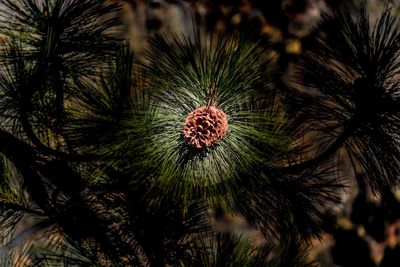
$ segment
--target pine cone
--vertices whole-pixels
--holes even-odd
[[[184,136],[188,143],[193,145],[197,148],[207,147],[215,143],[220,141],[226,134],[228,130],[228,123],[226,114],[222,110],[212,106],[208,107],[207,106],[203,106],[196,109],[189,114],[183,126]]]

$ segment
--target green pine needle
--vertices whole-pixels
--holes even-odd
[[[169,41],[163,35],[150,42],[150,46],[145,56],[148,63],[141,68],[147,75],[145,84],[138,89],[148,96],[144,98],[145,103],[131,103],[134,107],[122,122],[121,132],[114,138],[118,141],[100,150],[109,155],[115,166],[131,174],[133,185],[150,180],[149,194],[165,198],[184,201],[215,196],[219,199],[226,198],[236,185],[242,174],[249,175],[260,169],[268,160],[273,160],[279,152],[286,148],[289,140],[283,131],[286,119],[282,110],[277,108],[276,103],[271,96],[271,63],[263,51],[257,44],[235,35],[228,37],[209,37],[198,33],[194,39],[182,36],[174,36]],[[227,135],[219,142],[205,148],[198,149],[186,142],[183,135],[183,125],[188,114],[198,107],[206,105],[209,97],[209,88],[214,82],[216,86],[218,97],[215,105],[227,114],[229,127]]]

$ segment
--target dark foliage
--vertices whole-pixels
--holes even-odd
[[[287,97],[293,110],[297,110],[297,117],[302,123],[299,131],[314,132],[305,143],[305,151],[310,149],[317,152],[315,157],[290,168],[289,172],[304,169],[321,164],[341,153],[347,162],[352,162],[356,172],[362,173],[362,177],[376,193],[398,185],[399,165],[399,140],[397,135],[399,128],[399,85],[396,77],[399,72],[399,18],[395,10],[388,7],[377,20],[372,23],[367,13],[365,1],[358,1],[356,7],[356,17],[346,4],[333,11],[331,15],[326,15],[317,27],[318,33],[314,41],[301,57],[298,66],[297,81],[305,88],[289,92]]]

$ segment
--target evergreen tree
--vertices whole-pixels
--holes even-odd
[[[311,238],[321,238],[329,221],[333,206],[340,203],[346,182],[342,161],[351,162],[360,184],[378,194],[389,191],[398,186],[400,156],[398,131],[400,126],[399,95],[400,17],[389,4],[376,22],[370,22],[364,1],[359,1],[352,12],[346,5],[324,17],[299,61],[296,83],[307,88],[281,88],[275,58],[269,55],[270,47],[261,44],[256,37],[240,33],[211,34],[196,27],[193,37],[175,34],[158,35],[151,39],[146,50],[139,55],[134,54],[128,41],[121,38],[123,27],[118,15],[121,6],[104,0],[1,0],[0,86],[0,152],[2,156],[0,188],[1,265],[7,266],[315,266],[306,258]],[[268,240],[264,246],[256,246],[244,237],[216,231],[211,222],[220,212],[242,216]]]

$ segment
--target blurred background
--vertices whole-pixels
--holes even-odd
[[[125,22],[125,37],[130,39],[135,53],[139,53],[145,46],[150,37],[158,33],[169,33],[173,32],[192,35],[194,23],[212,33],[237,31],[256,36],[262,44],[270,47],[270,53],[274,57],[281,75],[279,85],[283,87],[297,86],[290,81],[299,55],[308,48],[308,42],[318,30],[318,22],[323,13],[328,13],[344,2],[353,3],[349,0],[217,0],[211,1],[147,0],[112,0],[123,3],[122,16]],[[357,177],[353,177],[354,182],[343,195],[343,205],[336,208],[336,214],[326,214],[331,220],[327,220],[325,237],[314,241],[310,255],[322,267],[342,266],[347,267],[400,267],[400,193],[388,191],[380,197],[374,196],[361,184],[355,182]],[[215,229],[248,235],[255,244],[263,244],[263,239],[257,231],[248,227],[244,219],[221,214],[214,222]],[[373,21],[388,1],[370,0],[368,4],[368,11]],[[400,6],[400,1],[390,1],[396,7]],[[355,176],[352,172],[348,176]]]

